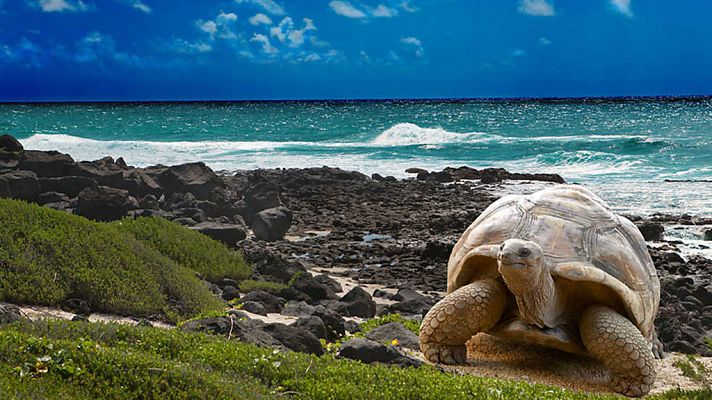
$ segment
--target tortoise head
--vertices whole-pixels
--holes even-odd
[[[537,284],[542,273],[543,267],[543,250],[537,243],[530,241],[518,239],[508,239],[501,244],[498,256],[498,269],[508,286],[512,289],[511,285],[519,286],[523,289],[528,286],[530,287]]]

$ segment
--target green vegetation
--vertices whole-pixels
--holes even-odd
[[[69,299],[84,299],[93,310],[121,315],[142,316],[161,314],[176,320],[200,313],[223,308],[225,304],[210,292],[207,286],[196,275],[196,271],[215,280],[224,277],[244,277],[250,272],[239,254],[232,252],[203,235],[159,219],[140,219],[136,221],[108,224],[95,222],[63,212],[14,200],[0,199],[0,300],[20,304],[59,306]]]
[[[404,317],[399,314],[388,314],[386,315],[377,317],[370,320],[364,322],[360,324],[361,331],[357,334],[363,335],[376,328],[387,323],[393,322],[397,322],[403,324],[406,328],[410,330],[417,335],[419,335],[419,330],[420,326],[418,322],[408,319]]]
[[[265,281],[245,280],[245,281],[240,282],[239,288],[241,292],[246,293],[256,290],[261,290],[274,293],[280,291],[288,286],[280,283]]]
[[[704,364],[693,355],[687,354],[683,360],[678,360],[674,362],[674,365],[681,370],[682,374],[693,381],[702,385],[707,388],[712,387],[712,379],[708,370]]]
[[[131,219],[127,218],[113,223],[119,231],[131,234],[138,240],[176,262],[197,272],[207,280],[215,283],[224,278],[239,280],[246,279],[251,273],[251,269],[245,262],[241,253],[228,249],[225,245],[210,238],[162,218],[151,217]]]
[[[319,357],[298,353],[283,353],[225,339],[221,337],[152,328],[59,321],[44,322],[22,322],[0,328],[0,393],[9,393],[11,398],[43,398],[66,399],[84,398],[159,399],[188,398],[234,399],[251,398],[347,399],[509,399],[526,398],[549,399],[614,399],[618,396],[577,393],[553,387],[469,376],[459,376],[440,372],[433,367],[403,368],[380,365],[366,365],[354,361],[337,359],[329,355]],[[677,390],[651,398],[659,399],[709,398],[710,391],[689,392]]]

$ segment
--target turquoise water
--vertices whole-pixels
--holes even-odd
[[[672,192],[649,200],[652,209],[685,207],[703,213],[712,212],[700,196],[707,196],[710,183],[660,185],[665,179],[688,180],[712,180],[712,98],[692,99],[572,100],[548,101],[451,101],[315,102],[77,104],[0,104],[0,133],[14,134],[29,148],[58,150],[69,153],[76,159],[96,159],[106,155],[123,156],[129,164],[142,166],[159,163],[169,164],[200,160],[217,169],[231,170],[264,167],[301,167],[326,165],[403,177],[407,167],[443,168],[447,166],[500,167],[523,172],[557,172],[568,180],[597,187],[622,207],[630,199],[618,198],[622,187],[637,197],[660,190]]]

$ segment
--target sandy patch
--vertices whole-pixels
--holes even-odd
[[[552,385],[562,387],[570,390],[603,393],[611,393],[606,386],[609,373],[602,364],[594,359],[570,354],[547,348],[513,343],[490,336],[480,334],[471,340],[468,347],[468,364],[459,366],[442,366],[445,370],[450,372]],[[673,365],[676,360],[685,359],[684,355],[670,352],[664,360],[657,360],[657,378],[651,394],[661,393],[678,387],[689,390],[703,388],[699,384],[683,376],[680,370]],[[698,357],[708,368],[712,368],[712,357]]]

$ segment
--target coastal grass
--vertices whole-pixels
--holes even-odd
[[[128,218],[112,223],[118,230],[132,235],[138,240],[176,262],[197,272],[207,280],[216,283],[224,278],[239,280],[247,279],[252,272],[240,252],[230,250],[227,246],[208,237],[186,228],[178,224],[159,217],[143,217],[134,219]]]
[[[266,281],[246,280],[239,283],[239,288],[242,293],[248,293],[256,290],[260,290],[272,293],[280,292],[279,291],[288,287],[289,286],[281,283]]]
[[[0,392],[14,398],[88,399],[93,398],[144,399],[173,399],[196,398],[227,399],[291,398],[298,399],[513,399],[527,398],[544,399],[615,399],[619,396],[580,393],[549,386],[471,376],[462,376],[441,372],[434,367],[404,368],[382,365],[368,365],[327,355],[319,357],[300,353],[276,351],[216,336],[147,327],[62,321],[23,321],[0,328]],[[677,390],[650,397],[656,399],[698,399],[709,398],[710,391],[690,391]]]
[[[159,247],[146,245],[115,225],[91,221],[85,218],[16,200],[0,199],[0,300],[20,304],[60,306],[70,299],[85,300],[92,310],[120,315],[141,316],[162,315],[171,320],[179,320],[197,314],[224,307],[224,302],[212,294],[206,284],[196,276],[195,264],[179,262],[175,252],[166,257]],[[192,247],[195,259],[202,257],[209,259],[216,250],[216,246]],[[175,228],[166,221],[162,235],[166,243],[178,235]],[[184,229],[182,241],[191,235],[198,244],[205,239],[201,234]]]

